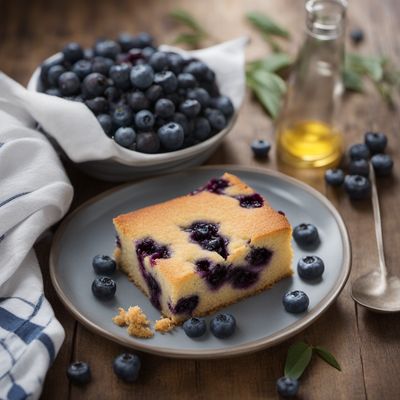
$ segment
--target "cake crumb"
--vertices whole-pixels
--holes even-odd
[[[155,330],[159,332],[164,333],[171,331],[175,326],[174,322],[169,318],[167,318],[161,317],[160,319],[156,321],[154,326]]]
[[[139,306],[134,306],[129,308],[127,311],[120,307],[118,310],[119,314],[113,318],[113,322],[119,326],[127,326],[127,331],[129,335],[141,338],[151,338],[154,334],[150,327],[150,322]]]

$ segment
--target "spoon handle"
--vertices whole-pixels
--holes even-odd
[[[380,210],[378,193],[376,184],[375,173],[372,163],[369,163],[369,167],[370,177],[372,188],[372,200],[374,220],[375,230],[378,252],[379,261],[381,274],[385,276],[387,275],[387,271],[386,267],[384,251],[382,230],[382,226]]]

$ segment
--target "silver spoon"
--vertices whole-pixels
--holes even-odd
[[[372,188],[372,200],[375,229],[379,260],[379,269],[366,274],[358,278],[353,282],[351,295],[356,302],[365,307],[373,311],[385,313],[397,312],[400,311],[400,280],[397,276],[389,275],[387,269],[385,261],[383,242],[381,219],[379,201],[376,184],[375,173],[371,163],[369,164],[370,177]]]

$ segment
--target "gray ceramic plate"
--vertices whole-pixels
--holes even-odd
[[[305,328],[319,317],[336,298],[345,284],[350,271],[350,244],[345,226],[339,214],[326,198],[305,184],[276,172],[230,166],[198,168],[184,173],[169,175],[119,187],[92,199],[75,211],[63,222],[56,235],[51,253],[50,268],[53,283],[62,301],[79,321],[95,332],[121,344],[144,351],[166,356],[192,358],[207,358],[226,357],[255,351],[277,344]],[[115,299],[109,303],[99,301],[91,294],[91,284],[95,276],[90,262],[95,254],[113,254],[115,234],[111,220],[116,215],[186,194],[213,177],[222,175],[226,171],[234,173],[267,198],[275,209],[284,211],[293,227],[302,222],[310,222],[317,225],[322,242],[313,252],[325,261],[325,271],[323,277],[318,283],[308,283],[300,279],[296,272],[293,278],[285,279],[267,291],[223,309],[236,317],[238,325],[237,331],[230,339],[220,340],[209,334],[199,340],[194,340],[187,337],[180,327],[165,335],[157,333],[152,339],[137,339],[129,336],[124,328],[112,324],[112,317],[116,314],[118,306],[127,307],[138,304],[152,321],[160,316],[143,294],[122,274],[116,273],[117,291]],[[293,315],[284,311],[281,298],[285,292],[293,289],[301,289],[309,295],[310,303],[309,311],[300,315]],[[294,268],[299,258],[307,253],[294,244]]]

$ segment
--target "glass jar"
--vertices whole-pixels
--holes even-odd
[[[323,167],[334,166],[339,163],[342,154],[343,140],[341,131],[338,126],[339,108],[343,92],[342,71],[344,60],[344,35],[345,15],[347,4],[344,0],[309,0],[305,2],[306,16],[306,36],[288,82],[288,89],[283,107],[276,126],[278,159],[295,167]]]

